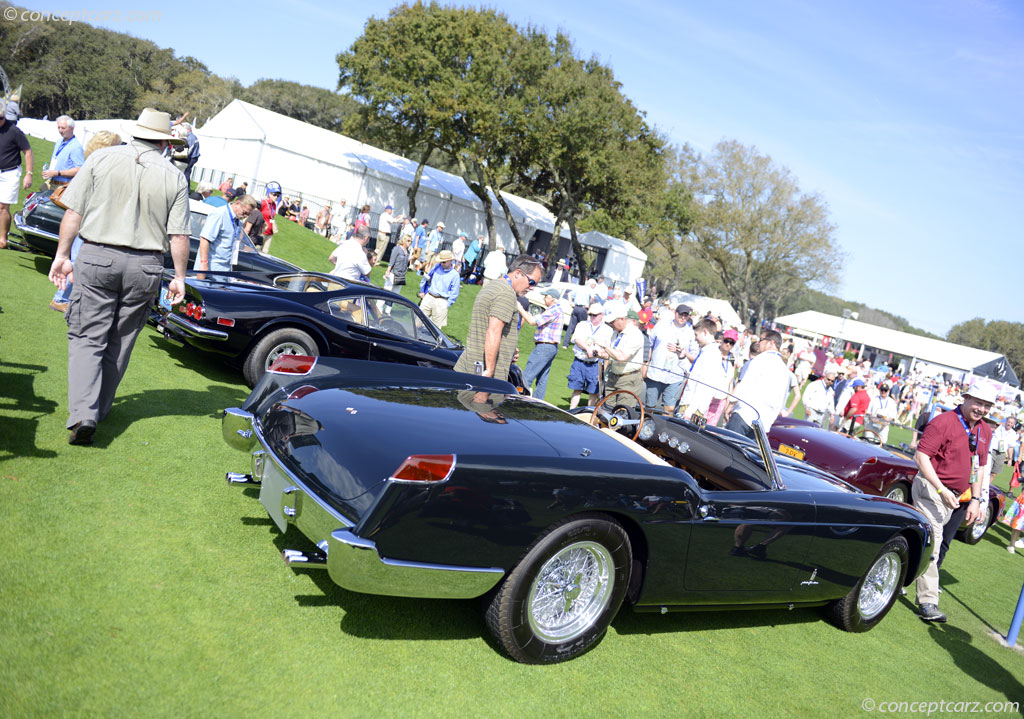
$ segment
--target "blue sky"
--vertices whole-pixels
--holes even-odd
[[[838,239],[848,257],[838,295],[904,316],[914,325],[942,335],[955,323],[976,317],[1024,322],[1024,304],[1015,291],[1024,275],[1019,251],[1024,165],[1024,7],[1015,0],[972,0],[824,2],[763,1],[594,3],[523,0],[498,6],[515,23],[568,32],[582,56],[594,55],[613,68],[627,95],[671,141],[707,151],[722,137],[756,147],[793,171],[804,191],[820,193],[830,207]],[[324,6],[310,2],[271,3],[258,0],[244,4],[254,21],[243,21],[236,4],[160,4],[160,21],[96,24],[138,36],[200,59],[219,75],[235,76],[246,85],[261,77],[281,78],[336,89],[336,54],[351,45],[369,16],[384,16],[395,3],[363,2]],[[115,1],[102,9],[141,10],[141,4]],[[56,3],[32,1],[26,7],[60,11]]]

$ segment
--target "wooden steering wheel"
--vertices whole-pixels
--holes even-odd
[[[594,426],[600,426],[599,419],[602,407],[613,397],[620,394],[626,395],[635,401],[640,410],[640,417],[636,424],[636,430],[631,440],[636,440],[643,425],[646,415],[643,404],[635,394],[628,390],[620,389],[607,394],[599,400],[592,413],[589,423]],[[619,406],[603,422],[611,429],[617,431],[624,425],[622,420],[627,419],[618,413],[627,407]]]

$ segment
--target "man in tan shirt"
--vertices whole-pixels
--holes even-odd
[[[169,244],[175,272],[169,287],[173,305],[182,301],[189,248],[188,186],[183,175],[164,155],[168,147],[182,142],[170,134],[171,122],[169,114],[146,108],[135,123],[126,123],[124,131],[135,138],[130,144],[98,150],[89,157],[69,185],[62,199],[68,208],[61,223],[59,245],[48,276],[62,289],[74,269],[74,284],[66,316],[69,344],[68,388],[70,444],[91,444],[97,423],[107,416],[137,337],[143,327],[161,284],[164,254]],[[73,268],[69,258],[71,244],[78,234],[84,241]]]

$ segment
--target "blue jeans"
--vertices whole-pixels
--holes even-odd
[[[67,282],[64,290],[57,289],[52,301],[59,303],[68,303],[73,286],[73,282]],[[76,236],[73,242],[70,253],[70,260],[73,264],[83,243],[83,241],[80,236]]]
[[[537,380],[536,392],[532,395],[544,400],[546,388],[552,362],[558,351],[558,346],[554,344],[536,344],[528,359],[524,372],[524,381],[527,388],[531,387],[535,379]]]

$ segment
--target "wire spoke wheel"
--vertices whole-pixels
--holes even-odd
[[[895,552],[888,552],[879,558],[867,573],[857,604],[858,612],[863,619],[870,620],[874,618],[888,606],[899,585],[901,570],[901,561],[899,555]]]
[[[528,620],[535,634],[546,641],[553,642],[569,641],[587,631],[606,608],[611,598],[611,583],[613,571],[613,560],[607,548],[595,542],[581,542],[571,545],[557,553],[542,566],[530,590],[527,609]]]

